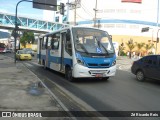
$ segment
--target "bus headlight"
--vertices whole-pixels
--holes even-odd
[[[116,61],[117,60],[113,61],[112,66],[116,65]]]
[[[77,58],[77,63],[80,65],[85,66],[85,63],[81,60]]]

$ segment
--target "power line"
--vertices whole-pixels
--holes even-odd
[[[82,9],[88,14],[93,16],[91,17],[95,16],[90,12],[89,13],[89,9],[88,11],[82,3],[81,5]]]
[[[92,15],[88,12],[86,10],[83,6],[81,6],[84,11],[89,15],[92,17],[94,16]]]
[[[84,4],[81,3],[82,8],[84,8],[87,12],[93,16],[94,16],[93,13],[92,13],[86,8]]]
[[[92,22],[92,19],[88,19],[84,18],[77,14],[77,16],[84,20],[91,20]]]

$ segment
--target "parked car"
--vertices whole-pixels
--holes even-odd
[[[150,56],[146,56],[138,60],[133,62],[133,64],[131,68],[131,72],[136,75],[137,80],[139,81],[143,81],[146,79],[144,78],[149,78],[153,79],[160,80],[160,55],[148,55]]]
[[[12,49],[6,49],[6,53],[11,53],[12,51]]]
[[[30,48],[23,48],[24,51],[27,51],[25,52],[32,55],[30,56],[34,56],[34,51]]]
[[[23,50],[18,50],[16,54],[16,59],[23,60],[31,60],[32,58],[32,56],[25,51]]]

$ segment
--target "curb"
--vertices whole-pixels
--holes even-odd
[[[28,68],[25,64],[26,63],[20,63],[29,70],[29,72],[37,78],[45,88],[46,88],[53,98],[55,98],[56,101],[59,105],[60,103],[60,105],[64,111],[67,111],[70,115],[71,117],[70,118],[74,120],[78,120],[74,117],[71,116],[73,116],[69,111],[67,107],[65,107],[65,106],[55,94],[51,92],[51,90],[43,83],[41,79]]]
[[[74,117],[71,116],[73,116],[69,111],[67,108],[66,106],[65,108],[65,106],[54,93],[52,93],[48,87],[43,83],[41,79],[28,68],[26,64],[25,66],[25,63],[18,63],[24,66],[29,72],[37,78],[39,82],[42,82],[40,83],[44,86],[43,87],[47,89],[47,90],[50,94],[62,108],[64,111],[68,112],[70,116],[69,117],[74,120],[78,120]],[[2,55],[9,58],[13,60],[15,59],[13,58],[8,56]],[[14,62],[15,66],[17,64],[17,60],[15,64]]]

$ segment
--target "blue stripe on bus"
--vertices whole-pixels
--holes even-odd
[[[48,57],[48,67],[49,67],[51,62],[58,64],[61,64],[61,57],[49,56]],[[72,67],[73,66],[73,62],[72,59],[66,58],[64,58],[64,65],[70,65]],[[41,60],[46,60],[46,55],[41,55]],[[40,59],[40,55],[38,53],[37,55],[39,56],[39,60]]]

